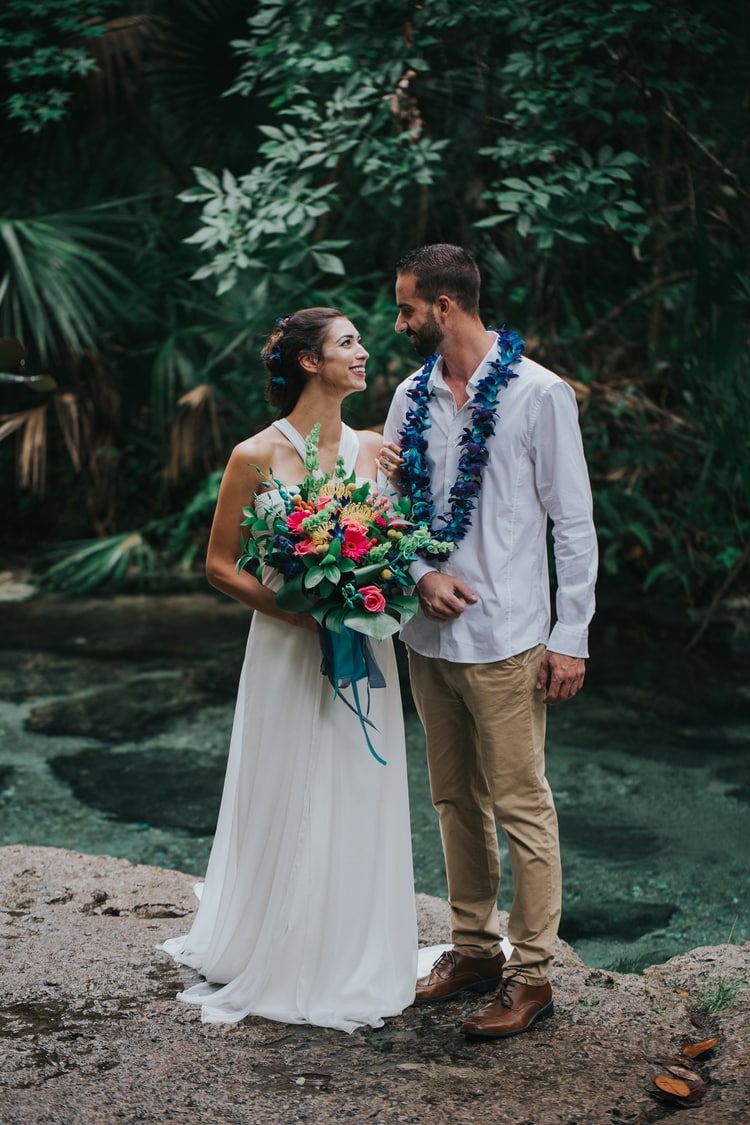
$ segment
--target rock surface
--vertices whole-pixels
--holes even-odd
[[[720,1042],[698,1065],[708,1087],[704,1099],[684,1111],[686,1125],[745,1125],[750,1118],[750,945],[700,948],[636,976],[590,970],[568,945],[559,943],[552,977],[557,1015],[530,1033],[499,1043],[470,1043],[458,1032],[459,1021],[476,1005],[472,1000],[410,1009],[378,1031],[361,1030],[350,1036],[326,1029],[289,1026],[252,1018],[231,1026],[201,1025],[198,1011],[175,1001],[175,993],[196,977],[154,949],[165,938],[186,931],[195,905],[192,876],[103,856],[86,856],[57,848],[0,847],[0,935],[3,967],[0,1006],[0,1116],[4,1125],[111,1125],[118,1122],[188,1122],[200,1125],[289,1125],[348,1121],[371,1125],[450,1123],[454,1125],[629,1125],[663,1119],[674,1111],[658,1104],[647,1093],[659,1069],[649,1058],[674,1054],[682,1045],[716,1035]],[[418,896],[421,944],[447,941],[447,904]],[[706,1000],[743,985],[727,1008],[707,1015]]]

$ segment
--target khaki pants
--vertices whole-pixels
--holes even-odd
[[[411,686],[418,713],[425,729],[432,799],[439,816],[448,882],[453,944],[459,952],[472,957],[492,956],[499,951],[499,930],[496,901],[501,878],[496,819],[508,840],[514,890],[507,936],[515,948],[508,967],[522,969],[529,985],[545,983],[550,968],[561,909],[561,874],[557,820],[552,795],[545,774],[544,751],[546,707],[535,683],[545,648],[541,645],[506,660],[484,664],[459,664],[409,652]]]

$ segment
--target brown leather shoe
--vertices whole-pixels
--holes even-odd
[[[505,956],[502,952],[490,958],[472,958],[451,950],[443,953],[434,964],[429,974],[419,979],[416,985],[415,1003],[426,1003],[449,999],[465,991],[480,992],[491,991],[500,983]]]
[[[519,975],[510,975],[502,981],[495,997],[462,1024],[462,1031],[469,1037],[486,1039],[505,1038],[528,1031],[537,1022],[554,1014],[552,992],[549,983],[537,986],[528,985]]]

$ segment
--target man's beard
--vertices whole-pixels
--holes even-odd
[[[410,339],[418,354],[425,359],[438,352],[439,347],[442,342],[444,335],[431,310],[428,318],[419,330],[409,332]]]

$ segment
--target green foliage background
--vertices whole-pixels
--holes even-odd
[[[69,591],[108,587],[138,575],[146,583],[166,569],[198,570],[223,462],[231,444],[269,421],[258,351],[275,317],[307,303],[334,303],[354,317],[371,352],[371,389],[348,406],[355,425],[382,423],[392,387],[414,366],[409,347],[393,335],[393,264],[408,248],[427,241],[462,242],[480,258],[485,318],[520,330],[532,355],[570,380],[577,391],[596,501],[604,569],[700,605],[733,585],[746,588],[750,533],[750,391],[748,387],[750,13],[730,0],[535,0],[464,3],[372,0],[184,0],[180,3],[55,0],[10,0],[0,12],[0,144],[5,155],[0,233],[0,333],[24,339],[31,369],[52,372],[59,390],[39,398],[18,384],[1,384],[0,458],[8,500],[2,538],[36,558],[51,548],[58,558],[48,580]]]

